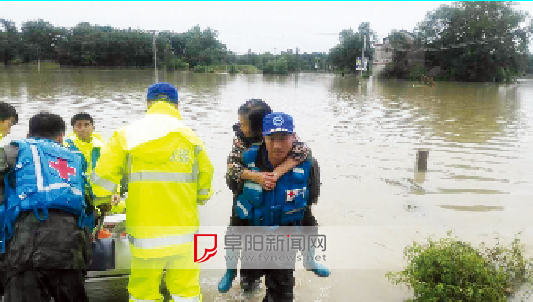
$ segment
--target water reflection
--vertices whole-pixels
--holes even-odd
[[[504,131],[516,129],[518,121],[519,100],[516,92],[518,86],[502,86],[479,84],[440,83],[435,86],[420,85],[414,82],[396,81],[364,81],[360,82],[354,78],[335,77],[330,90],[334,98],[330,99],[331,110],[335,115],[344,117],[335,128],[340,129],[348,128],[346,124],[353,124],[375,123],[377,130],[388,131],[389,136],[394,136],[395,129],[402,131],[401,136],[405,136],[405,131],[410,131],[412,136],[416,139],[422,140],[435,139],[458,143],[482,143],[501,136]]]
[[[0,74],[0,93],[3,98],[7,98],[20,109],[21,123],[13,128],[14,135],[24,136],[27,129],[27,121],[32,115],[44,110],[61,114],[67,121],[75,114],[82,111],[90,112],[94,116],[98,132],[103,132],[104,136],[110,136],[113,130],[140,117],[146,109],[145,96],[147,87],[153,83],[153,70],[131,68],[127,69],[69,68],[44,69],[37,73],[35,68],[4,68]],[[202,107],[207,111],[215,111],[218,104],[217,97],[220,93],[220,88],[226,85],[228,78],[224,75],[198,75],[193,73],[173,72],[162,71],[159,77],[161,81],[169,81],[177,84],[180,89],[180,99],[183,104],[190,104],[198,108]],[[183,106],[184,115],[196,119],[206,113],[198,111],[195,115],[187,111],[187,106]]]
[[[298,78],[298,75],[285,76],[273,75],[266,75],[262,76],[262,81],[267,82],[265,83],[281,84],[281,85],[285,84],[289,82],[289,80],[293,80],[296,78]]]
[[[149,85],[153,83],[153,70],[132,68],[126,69],[76,68],[66,68],[44,69],[39,73],[33,68],[4,68],[0,74],[2,95],[9,95],[13,97],[20,97],[24,94],[30,99],[43,99],[62,96],[83,96],[87,98],[109,98],[117,95],[132,96],[145,91]],[[198,95],[208,94],[212,96],[219,94],[220,87],[226,85],[228,77],[224,75],[210,75],[176,71],[171,72],[163,71],[159,73],[159,81],[168,81],[187,88],[191,94]],[[26,87],[27,91],[22,94],[19,87]]]
[[[525,180],[522,175],[512,175],[501,169],[494,169],[494,164],[516,168],[528,158],[512,154],[524,137],[519,133],[524,131],[522,106],[524,89],[517,85],[506,85],[447,83],[429,86],[403,81],[382,81],[370,80],[360,82],[353,78],[335,77],[329,89],[328,109],[333,119],[329,128],[339,143],[347,141],[359,151],[366,154],[369,149],[376,154],[363,157],[364,164],[356,165],[361,170],[370,165],[374,168],[369,172],[373,174],[376,168],[389,173],[389,177],[377,177],[388,185],[400,189],[395,194],[461,193],[508,194],[513,186],[507,185]],[[420,182],[416,174],[413,180],[409,177],[413,170],[414,150],[420,147],[428,148],[432,151],[429,162],[430,173],[440,181],[438,186],[423,191],[412,187],[411,181]]]
[[[383,95],[383,106],[392,113],[399,110],[409,117],[404,123],[420,127],[426,137],[436,137],[445,141],[460,143],[484,143],[491,139],[501,136],[506,127],[516,123],[518,101],[516,94],[516,86],[511,87],[481,84],[440,83],[433,87],[413,84],[409,82],[397,83],[389,86],[387,81],[374,86],[379,89],[378,94]]]
[[[194,96],[205,96],[214,97],[220,94],[220,89],[227,85],[228,81],[232,81],[232,78],[225,74],[206,74],[186,72],[181,71],[167,72],[165,70],[163,80],[166,81],[170,81],[178,86],[178,89],[182,88],[186,89],[187,93]]]

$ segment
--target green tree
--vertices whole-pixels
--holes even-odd
[[[372,46],[372,41],[374,41],[376,37],[376,33],[370,28],[370,23],[366,22],[362,22],[358,28],[358,32],[354,32],[351,28],[340,32],[339,37],[340,44],[339,44],[330,50],[330,61],[334,67],[344,70],[348,70],[354,73],[356,72],[356,61],[358,57],[361,57],[363,47],[365,47],[365,57],[368,57],[370,62],[373,58],[374,52]]]
[[[37,21],[29,21],[22,24],[21,29],[21,36],[23,47],[21,54],[23,61],[26,62],[34,61],[39,59],[50,60],[55,59],[56,55],[55,51],[58,31],[53,25],[39,18]]]
[[[268,74],[287,75],[288,73],[288,65],[287,61],[285,57],[282,57],[273,59],[267,61],[263,69],[263,74]]]
[[[226,55],[227,51],[226,46],[218,40],[218,32],[209,28],[202,31],[200,27],[197,25],[184,34],[185,42],[184,54],[188,63],[193,67],[197,65],[209,65],[220,64],[227,61]]]
[[[10,63],[18,54],[20,46],[20,36],[17,28],[14,22],[4,19],[0,19],[0,59],[5,65],[9,65]]]
[[[465,2],[455,2],[451,5],[443,5],[434,11],[427,14],[426,18],[418,26],[416,30],[418,38],[429,50],[426,55],[426,67],[440,66],[446,79],[462,81],[503,81],[508,80],[525,69],[523,61],[524,54],[528,52],[528,43],[532,28],[528,13],[515,9],[515,2]]]

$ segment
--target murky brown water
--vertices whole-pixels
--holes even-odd
[[[524,81],[511,85],[440,83],[429,87],[410,82],[369,80],[360,83],[355,79],[322,74],[303,74],[284,77],[264,77],[260,75],[228,75],[160,72],[159,79],[172,82],[179,87],[180,107],[185,122],[202,137],[216,170],[214,185],[216,195],[201,211],[202,222],[211,226],[228,224],[231,205],[231,195],[224,182],[225,162],[231,146],[231,126],[237,119],[236,110],[247,98],[263,98],[277,111],[284,111],[293,115],[298,135],[308,143],[322,168],[322,195],[314,210],[320,225],[370,228],[365,239],[346,245],[344,256],[362,264],[360,269],[335,269],[330,278],[322,279],[302,270],[297,270],[296,301],[401,301],[409,296],[409,290],[388,283],[384,277],[385,271],[399,269],[403,266],[402,247],[431,233],[442,235],[449,229],[466,238],[476,241],[490,240],[496,236],[509,239],[520,230],[529,250],[533,251],[533,238],[530,215],[533,209],[530,197],[533,192],[533,82]],[[12,128],[11,139],[25,136],[29,117],[42,110],[59,113],[68,120],[78,111],[87,111],[95,117],[97,130],[107,137],[118,127],[135,120],[144,114],[146,88],[153,83],[153,71],[132,69],[61,69],[52,70],[0,70],[0,99],[14,104],[20,112],[20,124]],[[224,296],[217,293],[216,285],[223,272],[209,270],[202,272],[204,301],[242,300],[237,287]],[[413,172],[417,148],[429,148],[428,172],[423,174]],[[117,282],[112,289],[121,291],[120,297],[125,297],[125,283]],[[93,283],[91,291],[96,302],[102,293]]]

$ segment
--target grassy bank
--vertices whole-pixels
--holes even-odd
[[[10,64],[6,66],[3,62],[0,62],[0,67],[11,67],[9,66],[25,67],[38,68],[40,64],[40,69],[55,69],[60,67],[60,64],[52,61],[41,61],[39,64],[37,61],[24,63],[16,60],[13,60]]]
[[[225,73],[236,74],[240,73],[245,74],[254,74],[258,73],[258,69],[254,66],[248,65],[214,65],[210,66],[198,65],[193,68],[194,73]]]

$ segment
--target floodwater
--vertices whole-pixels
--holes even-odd
[[[255,75],[199,74],[183,72],[159,72],[159,80],[172,82],[179,87],[180,107],[184,121],[202,138],[215,168],[213,186],[216,194],[200,211],[203,224],[215,226],[227,225],[231,209],[231,194],[225,185],[224,174],[233,134],[230,127],[237,121],[237,108],[249,98],[263,98],[276,111],[283,111],[293,115],[298,136],[310,146],[321,167],[322,187],[320,200],[313,210],[320,226],[345,228],[347,236],[344,249],[330,252],[348,260],[346,268],[335,268],[329,278],[319,278],[301,269],[296,270],[295,301],[403,301],[412,294],[407,288],[389,283],[384,275],[388,271],[401,269],[405,263],[403,248],[414,240],[421,240],[431,234],[443,237],[449,229],[462,238],[475,242],[492,242],[496,237],[509,241],[520,232],[529,254],[533,254],[533,236],[531,224],[533,181],[533,81],[523,80],[511,85],[456,83],[437,83],[432,87],[404,81],[359,80],[326,74],[297,74],[283,77]],[[125,69],[58,68],[39,72],[35,69],[0,69],[0,100],[14,104],[19,111],[20,123],[14,126],[8,140],[26,136],[29,117],[42,110],[58,113],[68,121],[75,113],[86,111],[95,117],[96,129],[108,138],[114,130],[141,117],[144,111],[146,89],[154,80],[153,70]],[[87,284],[92,301],[107,301],[112,295],[118,301],[127,299],[126,280],[118,278]],[[238,301],[243,299],[237,284],[228,294],[221,295],[215,290],[222,271],[204,270],[201,277],[204,301]],[[415,173],[416,152],[419,148],[429,149],[428,169],[427,173]],[[260,302],[263,290],[251,300]]]

